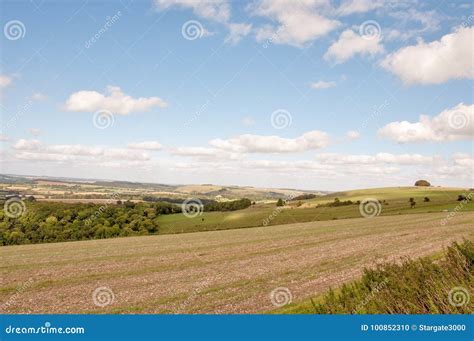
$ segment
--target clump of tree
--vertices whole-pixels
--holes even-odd
[[[410,207],[413,208],[415,207],[416,203],[415,199],[412,197],[410,198],[409,199]]]
[[[462,194],[460,195],[458,195],[457,201],[464,201],[468,200],[466,196]]]
[[[428,187],[432,185],[426,180],[418,180],[415,182],[415,186],[417,186]]]
[[[213,201],[212,203],[204,204],[204,211],[233,211],[247,208],[251,206],[252,204],[251,200],[247,198],[244,198],[240,199],[231,201],[219,202]]]
[[[122,205],[112,204],[86,204],[78,203],[74,204],[55,202],[28,202],[26,212],[18,218],[13,218],[6,216],[4,210],[0,211],[0,245],[5,245],[54,242],[107,238],[138,235],[155,234],[159,232],[158,216],[162,214],[181,212],[179,207],[164,207],[162,203],[151,204],[126,201]]]
[[[280,198],[279,198],[276,204],[277,207],[281,207],[284,206],[284,201]]]
[[[354,202],[350,200],[342,201],[338,198],[336,197],[333,202],[327,204],[327,206],[332,207],[345,206],[354,204]]]
[[[291,199],[289,200],[292,201],[307,200],[317,198],[317,195],[313,194],[304,194],[294,197]]]
[[[430,198],[428,197],[424,197],[424,202],[430,202]]]
[[[474,243],[470,241],[465,241],[461,244],[454,243],[447,250],[445,257],[440,262],[428,257],[415,260],[407,260],[401,264],[391,263],[380,265],[375,269],[365,269],[362,279],[350,284],[345,284],[338,293],[332,290],[323,297],[319,303],[308,307],[308,312],[314,312],[318,314],[470,314],[474,309],[474,301],[469,300],[467,290],[472,287],[472,275],[474,271]],[[465,300],[456,305],[451,302],[456,299]],[[460,288],[465,288],[466,292],[452,292]],[[459,295],[458,299],[454,295]]]

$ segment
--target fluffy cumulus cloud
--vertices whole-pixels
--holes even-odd
[[[159,10],[166,10],[174,8],[179,8],[192,10],[195,15],[204,19],[217,22],[228,28],[229,32],[225,40],[227,42],[231,44],[235,44],[250,33],[252,28],[252,24],[242,23],[237,23],[231,22],[231,7],[229,1],[225,0],[211,0],[213,1],[205,0],[154,0],[155,7]],[[203,36],[207,35],[211,35],[208,31],[203,28]]]
[[[249,7],[251,14],[269,19],[275,23],[259,27],[256,31],[256,37],[258,41],[270,41],[276,44],[286,44],[294,46],[301,47],[314,40],[327,34],[339,26],[341,22],[327,17],[325,13],[330,12],[330,5],[328,1],[314,0],[297,1],[287,0],[262,0],[255,3]]]
[[[239,23],[230,23],[229,25],[228,23],[229,33],[227,37],[226,37],[225,41],[230,43],[231,44],[235,44],[239,42],[242,38],[246,36],[251,32],[252,26],[251,24]]]
[[[376,35],[372,37],[366,37],[350,29],[343,31],[338,40],[331,45],[323,57],[327,60],[330,60],[336,63],[341,63],[346,61],[356,55],[372,56],[384,52],[384,49],[381,43],[381,35]]]
[[[242,135],[229,139],[215,139],[210,141],[210,145],[218,149],[240,153],[288,153],[301,152],[323,148],[329,144],[329,137],[327,133],[320,131],[310,131],[296,138],[292,139],[275,136],[266,136],[247,134]]]
[[[136,142],[130,143],[126,146],[131,149],[144,150],[153,150],[158,151],[156,150],[161,150],[163,147],[159,142],[155,141],[146,141],[142,142]]]
[[[107,86],[107,94],[102,94],[95,91],[82,90],[71,94],[64,105],[64,109],[67,111],[76,112],[95,112],[101,110],[108,110],[114,114],[123,115],[127,115],[134,112],[147,111],[154,107],[166,107],[167,103],[159,97],[150,97],[146,98],[142,97],[138,98],[134,98],[128,95],[124,94],[120,88],[115,86]]]
[[[474,139],[474,105],[466,105],[461,103],[454,107],[445,110],[435,117],[431,117],[424,115],[420,116],[419,122],[414,122],[402,121],[392,122],[381,128],[378,132],[379,136],[396,141],[400,143],[415,142],[438,141],[470,140]]]
[[[471,79],[474,77],[473,58],[472,39],[474,32],[474,27],[463,27],[457,29],[455,32],[445,35],[439,40],[428,43],[421,41],[415,45],[402,48],[386,57],[380,64],[386,69],[398,76],[405,84],[439,84],[447,81],[451,79]]]
[[[336,82],[332,81],[317,81],[319,82],[314,82],[310,84],[310,87],[313,89],[318,89],[316,90],[325,89],[331,88],[336,86]]]

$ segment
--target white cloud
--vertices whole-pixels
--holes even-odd
[[[42,131],[40,129],[36,128],[29,128],[28,131],[31,135],[36,136],[38,136],[42,134]]]
[[[310,84],[310,87],[314,89],[324,89],[331,88],[336,86],[336,82],[332,81],[317,81],[319,82],[314,82]]]
[[[6,75],[0,75],[0,88],[5,88],[12,84],[12,78]]]
[[[209,160],[216,160],[220,159],[233,160],[240,160],[244,156],[238,153],[229,152],[221,150],[215,148],[203,147],[179,147],[171,149],[171,154],[176,156],[189,157],[196,158],[204,161]]]
[[[344,0],[341,4],[337,10],[337,13],[342,16],[345,16],[357,13],[363,13],[371,11],[381,7],[384,5],[383,1],[377,0]]]
[[[354,140],[360,138],[360,132],[356,131],[349,131],[346,133],[346,137],[350,140]]]
[[[384,48],[381,44],[381,37],[380,35],[369,38],[364,37],[350,29],[343,31],[338,40],[331,45],[323,57],[327,60],[332,60],[338,63],[343,63],[357,54],[362,55],[368,55],[372,56],[384,52]]]
[[[452,159],[453,159],[455,165],[469,168],[471,173],[474,168],[474,157],[471,155],[464,153],[456,153],[452,155]]]
[[[286,44],[298,47],[301,47],[312,41],[325,35],[339,26],[340,22],[336,20],[330,19],[324,16],[324,12],[330,11],[330,5],[328,1],[314,0],[297,1],[287,0],[261,0],[250,6],[250,12],[254,15],[265,17],[275,22],[277,25],[265,25],[256,30],[256,35],[257,41],[263,41],[267,40],[277,44]]]
[[[146,98],[142,97],[138,98],[132,98],[131,96],[124,94],[119,87],[112,86],[108,86],[107,89],[108,96],[95,91],[90,91],[84,90],[76,92],[70,95],[64,106],[64,110],[75,112],[95,112],[99,110],[108,110],[114,114],[123,115],[127,115],[133,112],[142,111],[147,111],[153,107],[157,106],[162,108],[167,106],[167,103],[160,98],[156,97],[152,97]]]
[[[11,146],[15,149],[22,150],[39,150],[39,149],[41,146],[41,142],[38,140],[31,140],[21,139]]]
[[[10,139],[7,135],[1,134],[0,135],[0,142],[5,142],[10,140]]]
[[[226,37],[225,41],[230,43],[231,44],[235,44],[239,42],[242,38],[246,36],[251,32],[252,26],[251,24],[239,23],[230,23],[229,25],[228,23],[229,33],[227,37]]]
[[[418,154],[401,154],[379,153],[375,155],[348,155],[329,153],[325,153],[316,155],[316,160],[325,164],[332,165],[342,165],[346,164],[355,165],[367,165],[386,164],[409,165],[425,165],[430,164],[434,161],[435,157],[429,156],[425,156]]]
[[[47,99],[47,96],[41,93],[37,92],[38,93],[34,93],[31,98],[36,101],[43,101]]]
[[[161,150],[163,146],[158,142],[156,141],[143,141],[145,142],[140,142],[130,143],[126,146],[131,149],[146,150],[153,150],[158,151],[156,150]]]
[[[227,22],[230,18],[230,7],[229,3],[225,0],[211,0],[213,1],[205,0],[154,0],[155,6],[160,10],[166,10],[174,7],[178,7],[186,9],[190,9],[198,16],[211,20],[222,22]]]
[[[210,145],[216,148],[239,153],[292,153],[318,149],[326,147],[329,143],[329,137],[327,133],[320,131],[311,131],[293,139],[283,138],[276,136],[264,136],[248,134],[241,135],[227,140],[221,139],[215,139],[210,141]]]
[[[218,22],[228,28],[229,32],[224,41],[231,44],[237,44],[242,38],[246,36],[251,32],[252,26],[251,24],[241,23],[233,23],[230,21],[231,17],[231,6],[227,0],[211,0],[213,1],[205,0],[154,0],[154,4],[158,10],[165,10],[175,8],[187,9],[192,10],[195,15],[208,20]],[[211,35],[212,34],[204,29],[203,36]]]
[[[242,119],[242,123],[246,126],[253,126],[255,123],[255,121],[253,117],[247,116]]]
[[[393,140],[400,143],[413,142],[440,141],[469,140],[474,139],[474,105],[465,105],[461,103],[454,107],[445,110],[438,115],[432,118],[421,114],[419,122],[414,123],[406,121],[402,121],[392,122],[381,128],[378,132],[379,136]]]
[[[472,44],[472,39],[474,32],[474,27],[467,27],[463,28],[459,28],[453,33],[448,34],[442,37],[439,41],[435,41],[428,43],[421,41],[416,45],[405,47],[389,55],[382,61],[381,65],[386,69],[398,76],[405,84],[439,84],[447,81],[451,79],[472,79],[474,76]]]
[[[145,161],[150,160],[150,157],[145,153],[125,148],[113,148],[100,146],[74,145],[45,145],[37,140],[30,140],[20,139],[11,147],[22,152],[16,153],[15,157],[23,159],[50,161],[62,161],[70,159],[81,159],[95,162],[102,161],[115,160],[119,161],[126,160],[136,160]],[[55,157],[52,155],[58,155]]]
[[[48,161],[59,162],[72,161],[76,158],[72,156],[56,154],[42,153],[21,152],[15,154],[15,158],[22,160],[33,161]]]

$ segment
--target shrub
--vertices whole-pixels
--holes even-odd
[[[318,314],[460,314],[471,314],[474,308],[474,301],[466,299],[464,303],[457,306],[452,304],[454,294],[453,290],[464,288],[467,292],[472,291],[474,284],[474,243],[470,241],[465,241],[461,244],[455,243],[448,247],[445,257],[438,262],[430,258],[423,258],[416,260],[405,260],[402,264],[390,263],[380,265],[374,269],[365,269],[361,279],[350,284],[343,285],[337,293],[333,289],[321,298],[319,305],[313,303],[314,311]]]
[[[429,181],[424,180],[419,180],[415,182],[415,186],[423,186],[428,187],[432,185],[428,182]]]

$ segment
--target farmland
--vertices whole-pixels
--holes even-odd
[[[257,313],[276,309],[270,299],[270,293],[277,288],[284,287],[290,291],[294,303],[359,277],[364,267],[370,267],[380,262],[407,256],[418,257],[435,253],[453,241],[465,238],[474,239],[472,226],[474,212],[459,212],[442,225],[446,212],[426,214],[409,214],[302,223],[220,231],[45,244],[0,247],[2,288],[1,292],[2,312],[15,313]],[[113,293],[106,305],[94,305],[93,292],[98,289]]]
[[[91,184],[73,186],[72,198],[65,199],[52,194],[50,199],[24,200],[26,211],[18,218],[3,217],[1,224],[4,241],[11,241],[12,233],[22,233],[22,240],[8,244],[37,244],[4,246],[0,248],[1,267],[0,311],[6,313],[217,313],[308,312],[308,298],[319,297],[330,289],[359,279],[365,269],[384,262],[398,262],[404,257],[415,258],[437,255],[453,241],[474,240],[474,204],[472,200],[459,200],[460,196],[472,198],[471,189],[432,187],[398,187],[311,194],[308,199],[291,199],[296,196],[310,192],[282,190],[276,197],[283,198],[282,206],[276,206],[275,191],[233,188],[233,197],[240,190],[261,198],[246,208],[229,211],[203,211],[190,215],[182,214],[180,202],[142,201],[143,195],[164,195],[164,192],[142,192],[139,184],[126,184],[126,188],[111,184],[95,183],[93,198],[79,199],[81,191],[91,191]],[[173,200],[195,194],[202,199],[211,198],[217,188],[210,186],[181,186],[179,190],[169,187]],[[4,188],[16,188],[25,197],[33,188],[72,187],[70,182],[35,182],[35,184],[21,182],[13,184],[4,184]],[[294,303],[282,309],[274,305],[272,293],[283,288],[285,297]],[[371,199],[377,212],[365,218],[359,203]],[[128,198],[126,202],[104,197],[103,193],[117,192]],[[65,242],[61,240],[93,239]],[[230,203],[228,198],[221,203]]]

